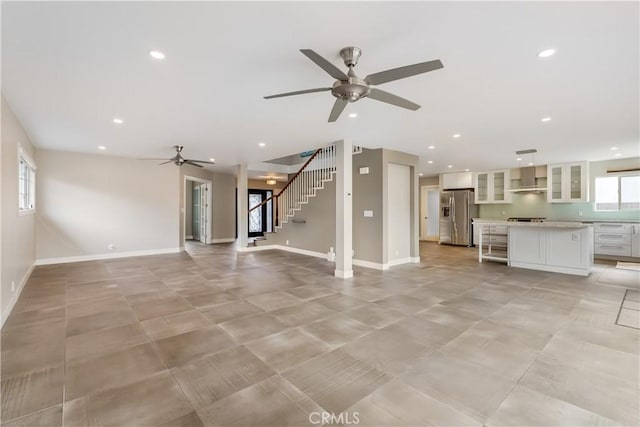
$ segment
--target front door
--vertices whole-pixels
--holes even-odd
[[[266,231],[268,231],[267,222],[267,204],[263,204],[260,208],[254,210],[249,213],[249,231],[248,236],[251,237],[263,236]],[[250,209],[258,205],[267,199],[270,195],[271,191],[267,190],[249,189],[248,192],[248,205]]]

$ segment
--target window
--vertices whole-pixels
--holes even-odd
[[[35,211],[35,169],[29,161],[22,155],[19,158],[19,172],[18,170],[19,178],[18,183],[19,187],[18,191],[19,203],[19,213],[27,213]]]
[[[640,209],[640,175],[625,176],[595,177],[595,211],[610,211],[621,210]]]

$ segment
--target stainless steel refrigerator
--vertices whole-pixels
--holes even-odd
[[[473,246],[472,218],[478,217],[478,208],[474,201],[474,190],[445,190],[440,193],[440,211],[439,234],[439,242],[442,244],[469,246]]]

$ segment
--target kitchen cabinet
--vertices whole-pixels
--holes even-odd
[[[446,173],[441,175],[442,189],[446,190],[451,189],[468,189],[473,188],[473,176],[472,172],[456,172],[452,173]]]
[[[547,181],[548,185],[547,200],[550,203],[559,203],[586,202],[589,200],[588,181],[588,166],[587,162],[577,162],[575,163],[547,165]]]
[[[596,223],[594,230],[594,252],[596,256],[617,258],[640,257],[640,224],[604,222],[606,223]]]
[[[509,168],[502,170],[498,170],[475,173],[475,183],[474,187],[475,191],[475,203],[478,204],[501,203],[511,203],[510,182],[511,180]]]

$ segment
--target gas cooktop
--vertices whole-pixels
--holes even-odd
[[[509,220],[507,221],[518,222],[542,222],[547,218],[535,217],[511,217],[507,219]]]

